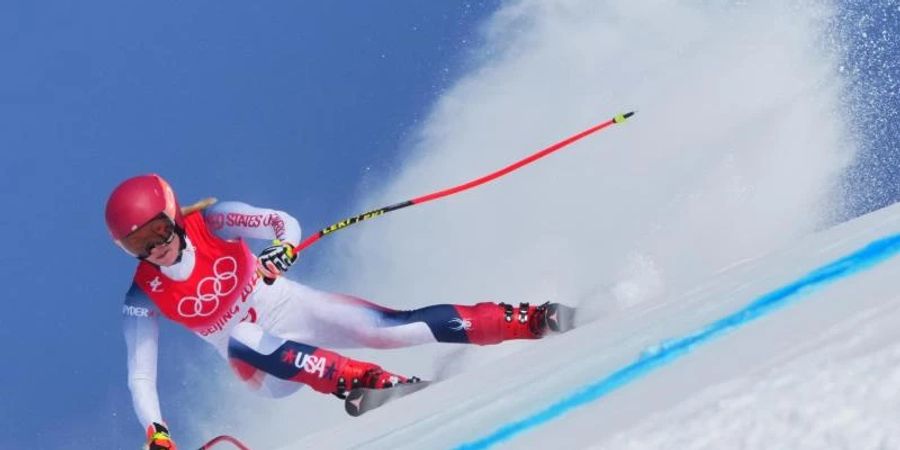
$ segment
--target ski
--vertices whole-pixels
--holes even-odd
[[[355,417],[359,416],[379,407],[393,400],[410,394],[425,388],[431,383],[427,381],[420,381],[415,383],[401,384],[396,385],[389,388],[380,389],[366,388],[357,388],[350,391],[345,401],[345,409],[348,414]]]

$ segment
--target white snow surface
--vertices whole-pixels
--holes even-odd
[[[585,406],[506,441],[495,448],[690,449],[900,449],[900,305],[896,287],[900,268],[900,256],[867,270],[811,292],[800,300],[694,349],[691,353]],[[635,307],[614,317],[600,317],[567,334],[521,346],[506,356],[483,364],[355,420],[342,422],[284,448],[449,449],[485,436],[501,426],[527,416],[632,362],[645,350],[669,338],[686,335],[825,264],[846,255],[878,239],[900,233],[900,204],[806,238],[787,248],[722,271],[689,291],[654,304]]]
[[[499,168],[564,137],[626,110],[638,109],[637,116],[502,179],[463,194],[386,215],[334,235],[308,251],[324,251],[334,264],[315,271],[327,275],[310,284],[363,297],[396,309],[432,304],[558,300],[581,307],[584,323],[571,333],[544,340],[483,347],[438,344],[390,351],[340,350],[349,356],[374,361],[393,371],[442,381],[436,385],[356,420],[346,416],[334,398],[307,391],[278,401],[254,397],[224,368],[217,380],[198,372],[198,393],[215,413],[182,432],[203,437],[228,431],[257,448],[453,448],[488,435],[497,428],[530,415],[634,362],[646,349],[696,331],[773,290],[880,237],[900,232],[900,211],[895,207],[822,231],[843,200],[838,180],[856,148],[845,124],[838,50],[825,45],[832,3],[788,0],[677,2],[668,1],[522,0],[507,2],[483,25],[484,46],[473,53],[471,71],[440,97],[409,143],[397,169],[382,186],[362,185],[359,202],[347,216],[451,186]],[[711,449],[898,448],[897,318],[897,261],[893,260],[810,293],[800,301],[693,349],[690,353],[582,407],[501,443],[498,448]],[[317,226],[301,217],[307,230]]]

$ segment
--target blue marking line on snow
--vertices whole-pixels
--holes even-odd
[[[458,446],[457,450],[485,449],[510,439],[519,434],[544,424],[563,415],[571,410],[597,400],[667,364],[691,352],[696,347],[802,298],[815,290],[873,267],[900,253],[900,233],[874,242],[851,254],[819,268],[793,282],[759,297],[742,309],[710,324],[696,332],[686,336],[665,341],[643,352],[636,361],[589,385],[528,417],[505,425],[485,437]]]

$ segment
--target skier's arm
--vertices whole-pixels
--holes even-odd
[[[224,201],[216,204],[204,211],[206,220],[211,230],[218,236],[224,239],[243,238],[262,239],[270,241],[275,239],[293,244],[299,243],[301,236],[301,228],[298,221],[290,215],[282,211],[264,208],[258,208],[241,202],[231,201]]]
[[[146,295],[136,285],[132,285],[127,295],[123,310],[124,333],[127,347],[128,385],[131,392],[134,409],[141,424],[145,430],[154,423],[164,423],[161,414],[156,384],[157,372],[158,338],[158,320],[159,312]]]

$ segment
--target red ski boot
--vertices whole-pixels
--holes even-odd
[[[550,333],[558,333],[567,331],[574,327],[574,308],[556,303],[545,303],[539,306],[531,306],[527,303],[520,303],[517,308],[510,304],[485,302],[469,307],[460,306],[456,307],[460,315],[459,323],[466,331],[470,343],[481,345],[487,345],[515,339],[539,339]]]
[[[334,395],[342,399],[346,397],[350,390],[360,387],[379,389],[389,388],[397,384],[414,383],[421,381],[418,377],[406,377],[394,374],[386,371],[376,364],[354,360],[347,358],[345,364],[339,369],[336,378],[335,388],[332,392]]]

